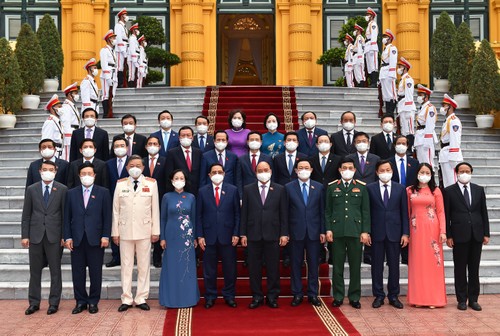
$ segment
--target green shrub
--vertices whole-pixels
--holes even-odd
[[[159,82],[163,81],[164,75],[161,71],[150,69],[149,68],[148,72],[145,82],[147,84]]]
[[[45,78],[60,78],[62,74],[64,63],[64,57],[61,42],[59,31],[58,31],[53,19],[49,14],[45,14],[43,18],[40,20],[40,24],[36,34],[39,42],[42,49],[45,69]]]
[[[4,112],[11,112],[16,113],[21,109],[22,103],[22,83],[19,72],[19,66],[15,55],[10,46],[8,41],[4,38],[0,38],[0,69],[3,69],[0,72],[0,106],[3,108]]]
[[[433,77],[437,79],[448,79],[449,67],[450,61],[452,54],[452,42],[456,33],[456,28],[447,12],[442,12],[437,21],[436,28],[432,36],[430,52],[430,64]]]
[[[469,88],[472,66],[472,62],[474,57],[475,51],[474,39],[467,23],[463,22],[458,28],[456,34],[452,42],[452,53],[451,57],[448,77],[450,82],[451,90],[452,94],[463,94],[469,92]]]
[[[22,25],[17,41],[15,53],[19,66],[22,83],[22,92],[26,94],[38,94],[43,86],[45,74],[45,70],[42,51],[38,40],[30,25],[26,23]]]

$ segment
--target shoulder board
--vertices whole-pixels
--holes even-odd
[[[455,120],[456,118],[455,114],[454,116],[453,114],[451,117],[452,120]]]
[[[156,179],[149,177],[145,177],[145,180],[152,182],[156,182]]]
[[[329,183],[327,184],[330,185],[331,185],[338,182],[338,179],[333,181]]]
[[[120,179],[116,182],[123,182],[129,179],[127,178],[129,177],[125,177],[125,178]]]
[[[366,183],[360,180],[356,179],[355,181],[360,184],[362,185],[366,185]]]

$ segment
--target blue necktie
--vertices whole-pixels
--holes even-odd
[[[389,199],[388,187],[387,184],[384,184],[384,189],[385,187],[383,198],[384,206],[387,207]]]
[[[327,157],[323,156],[322,157],[321,165],[322,171],[323,173],[325,170],[326,162],[326,158]]]
[[[302,193],[305,206],[306,205],[307,205],[308,200],[307,187],[307,183],[303,183],[302,188]]]
[[[392,146],[392,140],[389,134],[386,134],[386,137],[387,145],[389,149],[390,150]]]
[[[288,169],[290,176],[292,175],[293,167],[293,163],[292,156],[294,155],[289,154]]]
[[[400,183],[405,186],[406,186],[406,176],[404,160],[402,157],[400,160],[401,161],[400,166],[400,176],[401,174]]]
[[[45,205],[45,207],[47,207],[49,199],[50,194],[49,191],[49,186],[47,185],[46,184],[45,189],[43,196]]]
[[[200,144],[199,142],[200,149],[203,153],[205,146],[204,136],[200,136]]]

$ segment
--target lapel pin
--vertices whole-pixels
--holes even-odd
[[[57,188],[55,187],[52,188],[53,191],[57,191]]]
[[[91,195],[91,198],[94,199],[96,198],[95,195]]]

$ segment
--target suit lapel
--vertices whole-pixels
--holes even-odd
[[[219,198],[219,207],[220,207],[226,198],[225,193],[226,195],[226,184],[224,183],[223,182],[222,187],[220,191]],[[214,199],[215,201],[215,198]]]
[[[465,203],[465,199],[461,189],[458,183],[459,182],[455,183],[455,187],[454,187],[457,194],[457,196],[463,204],[463,206],[467,207],[467,204]],[[472,204],[471,205],[472,207]]]
[[[80,205],[83,210],[83,211],[87,211],[86,210],[84,203],[83,192],[84,189],[80,187],[80,189],[78,193],[77,194],[77,201],[79,205]]]
[[[48,208],[50,207],[51,203],[55,197],[56,196],[55,194],[58,190],[59,189],[55,186],[55,182],[52,186],[52,189],[51,189],[48,202],[47,207]]]

